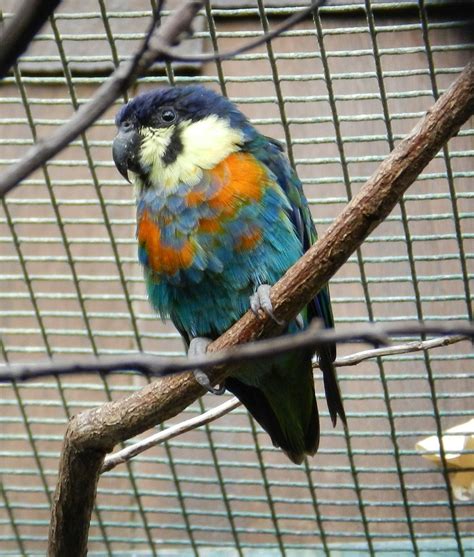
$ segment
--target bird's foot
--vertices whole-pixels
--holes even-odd
[[[188,351],[188,357],[198,357],[206,354],[208,345],[211,343],[211,339],[204,337],[196,337],[191,340]],[[222,395],[225,391],[225,385],[214,387],[212,386],[206,373],[199,369],[193,370],[193,374],[197,382],[209,392],[216,395]]]
[[[259,286],[254,294],[250,296],[250,307],[252,311],[257,317],[260,309],[275,321],[278,325],[283,326],[285,323],[277,318],[276,317],[273,312],[273,308],[272,303],[270,297],[270,290],[271,286],[267,284],[263,284]]]

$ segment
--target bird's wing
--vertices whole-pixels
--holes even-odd
[[[277,182],[285,193],[290,205],[289,216],[294,226],[301,243],[304,253],[317,239],[317,234],[309,207],[300,181],[283,152],[283,146],[277,141],[264,136],[258,136],[245,146],[259,161],[266,165],[275,177]],[[308,306],[310,320],[315,317],[322,319],[326,328],[332,328],[334,324],[328,287],[324,287]]]
[[[273,173],[279,185],[285,193],[289,203],[288,213],[305,252],[317,240],[317,234],[308,203],[300,180],[283,152],[283,147],[281,143],[262,135],[256,135],[243,147],[250,152]],[[341,398],[335,375],[333,363],[336,357],[336,344],[321,348],[318,352],[319,364],[323,373],[326,396],[330,414],[334,424],[338,414],[345,424],[345,415]],[[308,322],[317,317],[322,320],[326,328],[334,328],[334,323],[329,290],[325,285],[308,305],[307,310]]]

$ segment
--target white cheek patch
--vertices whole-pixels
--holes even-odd
[[[179,124],[179,133],[182,144],[182,150],[173,163],[167,165],[163,164],[163,157],[174,133],[175,127],[156,129],[143,129],[141,133],[143,140],[141,151],[141,162],[150,168],[150,182],[160,189],[175,190],[182,182],[192,187],[202,179],[203,171],[211,169],[233,152],[237,151],[243,140],[242,132],[231,127],[228,122],[214,115],[211,115],[197,122],[185,121]]]
[[[193,123],[188,122],[184,122],[181,134],[181,140],[183,144],[183,152],[181,156],[185,158],[191,163],[203,169],[210,169],[220,162],[233,152],[237,150],[239,145],[243,142],[243,134],[238,130],[230,126],[229,122],[214,115],[211,115],[201,120]]]

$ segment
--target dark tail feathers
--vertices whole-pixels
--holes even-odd
[[[298,442],[290,436],[286,434],[278,418],[264,394],[262,390],[244,383],[234,377],[228,377],[226,380],[226,388],[236,396],[246,407],[251,414],[270,436],[274,445],[281,448],[292,462],[296,464],[301,464],[305,455],[313,455],[318,451],[320,432],[318,411],[314,391],[312,396],[313,400],[311,412],[311,416],[307,424],[303,442]]]
[[[327,403],[331,419],[334,427],[336,424],[338,414],[344,425],[347,425],[346,417],[340,392],[337,381],[335,369],[332,358],[328,351],[321,350],[318,356],[318,360],[320,368],[323,374],[323,379]]]

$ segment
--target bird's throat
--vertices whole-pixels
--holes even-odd
[[[145,128],[141,129],[142,141],[140,162],[143,168],[147,170],[146,180],[148,186],[159,190],[163,189],[170,193],[174,192],[183,184],[192,187],[200,182],[203,176],[203,171],[212,169],[232,153],[238,151],[243,142],[243,135],[241,131],[231,127],[227,120],[212,115],[196,122],[184,121],[177,125],[166,128]],[[143,175],[139,180],[143,184]]]

